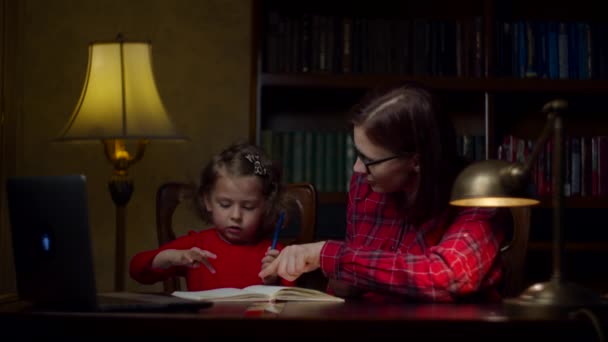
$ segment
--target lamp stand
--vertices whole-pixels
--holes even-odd
[[[80,97],[63,131],[56,141],[74,141],[85,140],[102,142],[106,158],[113,166],[114,170],[108,185],[111,196],[116,208],[116,241],[115,288],[117,292],[125,289],[126,206],[133,192],[133,182],[128,173],[129,166],[141,159],[149,139],[188,140],[177,133],[164,107],[154,80],[151,53],[151,43],[143,41],[127,41],[120,32],[115,40],[93,42],[89,44],[88,62],[86,76]],[[137,142],[137,150],[133,157],[125,147],[125,138]]]
[[[114,166],[113,174],[109,182],[108,187],[113,201],[116,207],[116,229],[115,252],[115,292],[125,291],[125,266],[126,234],[126,206],[130,199],[134,189],[132,180],[128,174],[128,167],[142,158],[147,144],[149,140],[139,140],[137,143],[137,150],[135,156],[131,156],[126,149],[124,140],[119,139],[103,140],[105,156]]]
[[[504,299],[507,309],[516,310],[522,309],[525,314],[544,316],[549,315],[563,315],[576,309],[584,307],[590,308],[602,305],[601,297],[592,291],[578,285],[564,281],[562,271],[564,248],[564,243],[562,226],[563,218],[563,199],[564,195],[563,180],[564,165],[563,160],[564,156],[563,143],[564,132],[562,119],[557,112],[565,109],[565,104],[558,101],[548,103],[543,110],[549,112],[547,125],[532,154],[530,161],[535,160],[540,148],[547,142],[548,132],[553,132],[552,170],[552,184],[553,192],[552,199],[553,213],[552,217],[553,235],[552,254],[553,266],[551,279],[547,282],[534,284],[528,288],[518,297]],[[526,167],[531,168],[531,162]]]

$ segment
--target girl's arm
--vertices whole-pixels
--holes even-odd
[[[157,249],[141,252],[135,255],[131,260],[129,269],[130,275],[133,279],[143,284],[151,284],[165,280],[175,275],[184,276],[186,268],[182,267],[169,267],[165,268],[161,267],[155,267],[152,265],[153,261],[160,252],[172,249],[189,249],[195,246],[197,234],[196,232],[189,232],[188,235],[179,238],[164,245]]]

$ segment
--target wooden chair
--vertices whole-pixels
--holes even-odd
[[[184,201],[193,199],[196,190],[194,186],[189,184],[173,182],[169,182],[161,185],[157,191],[156,198],[156,220],[157,234],[159,246],[176,239],[176,235],[172,224],[174,212],[179,204]],[[179,277],[173,277],[164,281],[163,287],[165,292],[170,293],[181,288]]]
[[[297,236],[281,239],[282,242],[287,244],[294,243],[304,243],[313,242],[315,237],[315,233],[317,209],[317,192],[313,185],[309,183],[291,183],[286,185],[286,193],[290,209],[288,216],[299,219],[298,222],[299,231]],[[178,205],[182,202],[188,200],[193,200],[196,190],[194,186],[189,184],[173,182],[161,184],[156,195],[156,217],[157,233],[159,245],[162,245],[175,239],[176,235],[172,225],[173,215]],[[164,292],[169,293],[181,289],[180,282],[178,276],[164,281]],[[298,282],[298,286],[310,286],[314,281],[315,287],[321,286],[318,278],[312,278],[312,276],[307,276]]]
[[[286,194],[288,203],[290,207],[288,211],[288,216],[292,216],[294,219],[298,219],[298,233],[296,237],[288,237],[281,240],[284,244],[300,244],[313,242],[315,238],[315,232],[317,212],[317,193],[315,187],[310,183],[289,183],[286,187]]]
[[[512,235],[510,240],[506,245],[501,248],[504,270],[504,280],[503,297],[513,297],[519,295],[524,288],[524,275],[525,261],[529,237],[531,207],[514,207],[510,209],[512,220]]]

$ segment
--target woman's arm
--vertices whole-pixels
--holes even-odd
[[[428,300],[441,301],[452,301],[458,297],[476,292],[495,262],[503,235],[492,221],[495,216],[495,209],[469,208],[461,212],[449,226],[438,244],[429,248],[422,254],[386,251],[335,241],[328,241],[321,250],[320,266],[327,276],[372,291],[410,296]]]
[[[289,281],[295,281],[298,277],[304,273],[313,271],[319,268],[319,264],[320,252],[326,242],[324,240],[319,242],[297,245],[291,245],[284,248],[276,258],[272,262],[259,272],[258,276],[264,279],[269,276],[276,274],[282,278]]]

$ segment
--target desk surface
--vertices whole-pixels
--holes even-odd
[[[291,302],[273,304],[265,303],[216,303],[211,307],[195,312],[155,313],[87,313],[65,312],[29,312],[21,301],[0,306],[0,331],[10,335],[70,335],[103,337],[116,336],[197,336],[229,336],[268,337],[272,335],[284,338],[303,336],[349,337],[357,339],[365,339],[399,335],[410,338],[443,339],[458,337],[468,341],[513,341],[518,338],[550,340],[554,341],[563,340],[592,341],[597,340],[598,324],[592,324],[595,318],[605,332],[608,322],[605,312],[595,312],[592,316],[582,314],[575,317],[535,317],[525,314],[509,312],[502,304],[490,305],[464,304],[379,304],[351,301],[345,303]]]

